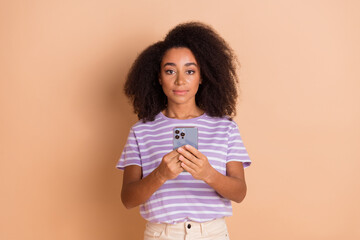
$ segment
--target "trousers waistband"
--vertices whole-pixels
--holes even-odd
[[[218,227],[223,225],[225,229],[226,227],[226,223],[224,218],[219,218],[206,222],[202,222],[202,223],[190,221],[175,224],[159,223],[154,223],[148,222],[146,226],[160,232],[165,231],[165,233],[174,232],[189,234],[199,234],[202,236],[207,236],[210,231],[211,230]]]

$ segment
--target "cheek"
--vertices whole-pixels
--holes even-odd
[[[196,94],[199,88],[199,82],[192,82],[191,88],[194,93]]]
[[[166,84],[168,85],[174,82],[176,77],[175,75],[171,75],[163,74],[160,76],[160,80],[162,84]]]
[[[199,76],[194,76],[191,78],[191,82],[193,86],[199,86],[200,83],[201,85],[201,80]]]
[[[192,85],[193,86],[199,84],[199,77],[196,75],[188,75],[184,77],[184,79],[187,83],[188,84]]]
[[[166,79],[162,79],[161,82],[162,80],[161,86],[164,92],[166,92],[172,89],[171,81],[169,81]]]

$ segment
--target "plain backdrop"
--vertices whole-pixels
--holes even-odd
[[[163,38],[169,29],[180,23],[192,20],[202,21],[214,27],[233,48],[239,59],[240,93],[235,120],[238,124],[244,141],[253,163],[246,171],[248,190],[247,196],[241,204],[233,204],[233,216],[227,219],[231,240],[342,239],[351,240],[360,239],[360,93],[360,0],[314,0],[310,1],[266,0],[247,1],[239,0],[181,0],[125,1],[107,0],[1,1],[0,5],[0,236],[1,240],[117,240],[134,240],[142,238],[145,222],[139,214],[138,209],[126,210],[120,202],[122,171],[115,169],[130,128],[137,120],[122,90],[127,72],[136,56],[147,46]]]

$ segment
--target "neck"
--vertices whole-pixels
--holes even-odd
[[[201,116],[204,112],[204,111],[197,106],[195,105],[194,107],[188,108],[190,107],[180,106],[169,106],[164,110],[161,112],[167,117],[177,119],[189,119]]]

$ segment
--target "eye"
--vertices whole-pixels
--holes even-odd
[[[196,72],[193,70],[188,70],[185,72],[189,75],[192,75]]]
[[[166,72],[165,73],[169,75],[171,75],[177,73],[173,70],[169,69],[164,71]]]

